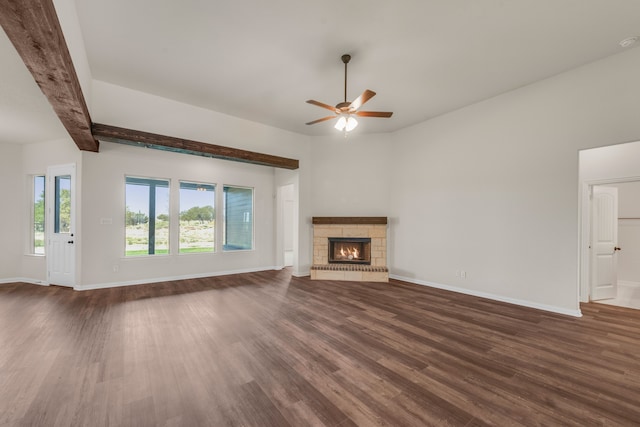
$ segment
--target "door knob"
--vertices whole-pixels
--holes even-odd
[[[74,242],[75,241],[71,240],[67,242],[70,244],[73,244]]]
[[[614,247],[614,251],[619,251],[622,249],[619,247]]]

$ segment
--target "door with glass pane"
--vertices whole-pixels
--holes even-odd
[[[47,169],[46,208],[46,219],[47,248],[46,250],[48,283],[71,287],[75,286],[75,258],[76,254],[75,215],[75,163],[70,165],[52,166]]]

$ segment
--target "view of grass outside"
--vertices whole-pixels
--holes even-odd
[[[170,222],[169,209],[169,181],[148,178],[126,177],[126,230],[125,234],[126,242],[125,256],[137,256],[163,254],[169,254],[169,226]],[[180,182],[179,249],[180,254],[211,252],[215,251],[215,185],[186,182]]]
[[[132,224],[127,224],[126,229],[126,256],[130,256],[149,255],[149,222],[147,216],[146,221],[142,223]],[[169,222],[156,219],[155,244],[153,254],[169,254]]]
[[[169,181],[146,178],[126,177],[126,190],[125,235],[126,241],[125,256],[133,256],[163,254],[169,254]]]
[[[180,216],[179,253],[192,253],[213,252],[215,249],[215,186],[210,184],[202,184],[187,182],[180,182]]]

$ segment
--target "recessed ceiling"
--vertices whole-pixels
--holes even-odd
[[[303,124],[326,115],[320,108],[304,103],[308,98],[334,105],[343,100],[343,53],[350,53],[348,99],[352,100],[367,88],[378,93],[367,105],[367,110],[395,112],[391,119],[365,118],[354,132],[391,132],[625,50],[619,44],[620,40],[640,34],[640,3],[636,0],[409,0],[392,2],[375,0],[326,0],[322,2],[303,2],[296,0],[257,0],[210,2],[199,0],[75,0],[93,78],[192,104],[249,120],[308,135],[335,133],[332,121],[310,126]],[[3,62],[7,55],[5,39],[0,44]]]

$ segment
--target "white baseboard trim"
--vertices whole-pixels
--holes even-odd
[[[310,270],[306,270],[306,271],[297,272],[293,272],[292,275],[293,276],[297,278],[305,277],[310,276]]]
[[[253,268],[203,273],[198,274],[163,277],[152,278],[127,281],[103,283],[83,285],[78,285],[73,288],[79,291],[101,289],[126,286],[130,286],[162,282],[193,279],[220,276],[265,271],[274,270],[278,270],[278,266],[268,266],[270,267]]]
[[[536,309],[574,317],[582,317],[582,314],[580,310],[571,310],[559,307],[506,297],[498,295],[447,285],[425,281],[421,280],[392,274],[389,274],[390,278],[406,282],[445,290],[464,294],[493,300]]]
[[[630,281],[618,280],[618,285],[621,285],[631,287],[640,287],[640,282]]]
[[[22,283],[26,283],[43,286],[49,286],[49,283],[45,281],[41,280],[40,280],[21,277],[17,278],[0,279],[0,284],[15,283],[19,282]]]

